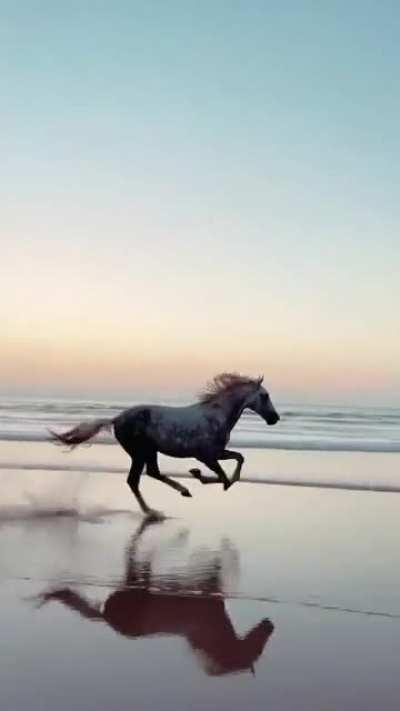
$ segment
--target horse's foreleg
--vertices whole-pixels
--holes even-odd
[[[217,458],[223,460],[234,459],[237,463],[231,480],[229,480],[219,463],[203,462],[218,475],[218,479],[202,475],[200,470],[195,468],[190,470],[190,473],[202,483],[206,484],[223,483],[225,490],[240,478],[241,469],[244,462],[244,458],[241,453],[228,450],[226,450]]]
[[[219,482],[223,484],[224,490],[227,490],[231,484],[229,480],[221,466],[217,460],[203,460],[205,465],[210,469],[217,474]],[[206,479],[203,476],[202,479]],[[211,482],[206,483],[212,483]]]
[[[242,467],[244,462],[244,458],[241,453],[228,450],[225,450],[219,459],[224,460],[232,459],[236,460],[237,464],[234,471],[231,479],[230,484],[232,484],[239,480]]]
[[[193,468],[188,471],[190,472],[194,478],[195,478],[203,484],[220,484],[221,482],[219,478],[212,477],[210,476],[206,476],[202,475],[201,470],[197,468]]]
[[[162,475],[159,469],[157,459],[157,454],[156,454],[147,459],[147,466],[146,470],[148,475],[157,480],[169,486],[179,492],[182,496],[187,497],[191,497],[192,495],[188,489],[172,479],[164,475]]]
[[[103,615],[100,611],[99,606],[94,605],[87,601],[85,597],[75,592],[70,588],[63,588],[40,595],[38,599],[41,605],[53,600],[58,601],[67,607],[77,612],[84,618],[95,620],[103,619]]]

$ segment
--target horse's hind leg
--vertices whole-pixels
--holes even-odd
[[[146,503],[141,494],[139,490],[139,485],[140,477],[144,468],[145,460],[144,456],[140,455],[136,455],[132,460],[131,468],[128,477],[127,482],[138,502],[142,510],[145,514],[149,514],[151,510]]]
[[[177,482],[166,476],[161,474],[158,466],[157,457],[157,452],[153,452],[146,460],[147,464],[147,474],[153,478],[169,486],[179,492],[182,496],[187,497],[191,497],[191,493],[188,489]]]
[[[147,449],[146,442],[139,438],[133,439],[126,424],[123,420],[121,423],[116,422],[114,429],[115,436],[122,447],[132,459],[132,463],[128,477],[127,482],[131,490],[138,502],[141,509],[147,517],[156,520],[162,520],[163,516],[158,512],[151,509],[145,501],[139,490],[139,482],[146,460]]]

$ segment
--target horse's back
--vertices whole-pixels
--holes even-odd
[[[114,433],[118,441],[122,444],[128,440],[146,438],[156,438],[164,432],[179,428],[187,428],[197,421],[199,417],[198,406],[194,405],[184,406],[174,406],[146,404],[140,404],[127,409],[120,413],[113,421],[114,429]]]
[[[212,417],[200,403],[184,406],[150,405],[137,405],[122,412],[114,421],[114,431],[116,438],[124,449],[130,453],[137,446],[143,446],[170,456],[183,458],[192,456],[201,459],[214,450],[223,448],[225,441],[226,429],[222,426],[218,418]]]

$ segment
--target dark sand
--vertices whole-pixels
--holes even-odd
[[[194,499],[184,499],[156,482],[144,481],[143,490],[151,503],[163,508],[173,518],[144,528],[120,476],[53,474],[36,472],[18,476],[7,472],[2,475],[3,498],[0,507],[0,602],[1,606],[0,703],[1,711],[93,711],[132,709],[188,710],[193,709],[355,710],[398,709],[400,696],[399,495],[238,484],[225,494],[219,488],[190,483]]]

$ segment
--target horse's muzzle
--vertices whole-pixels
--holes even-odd
[[[280,419],[280,417],[277,413],[267,418],[266,419],[268,425],[275,425]]]

